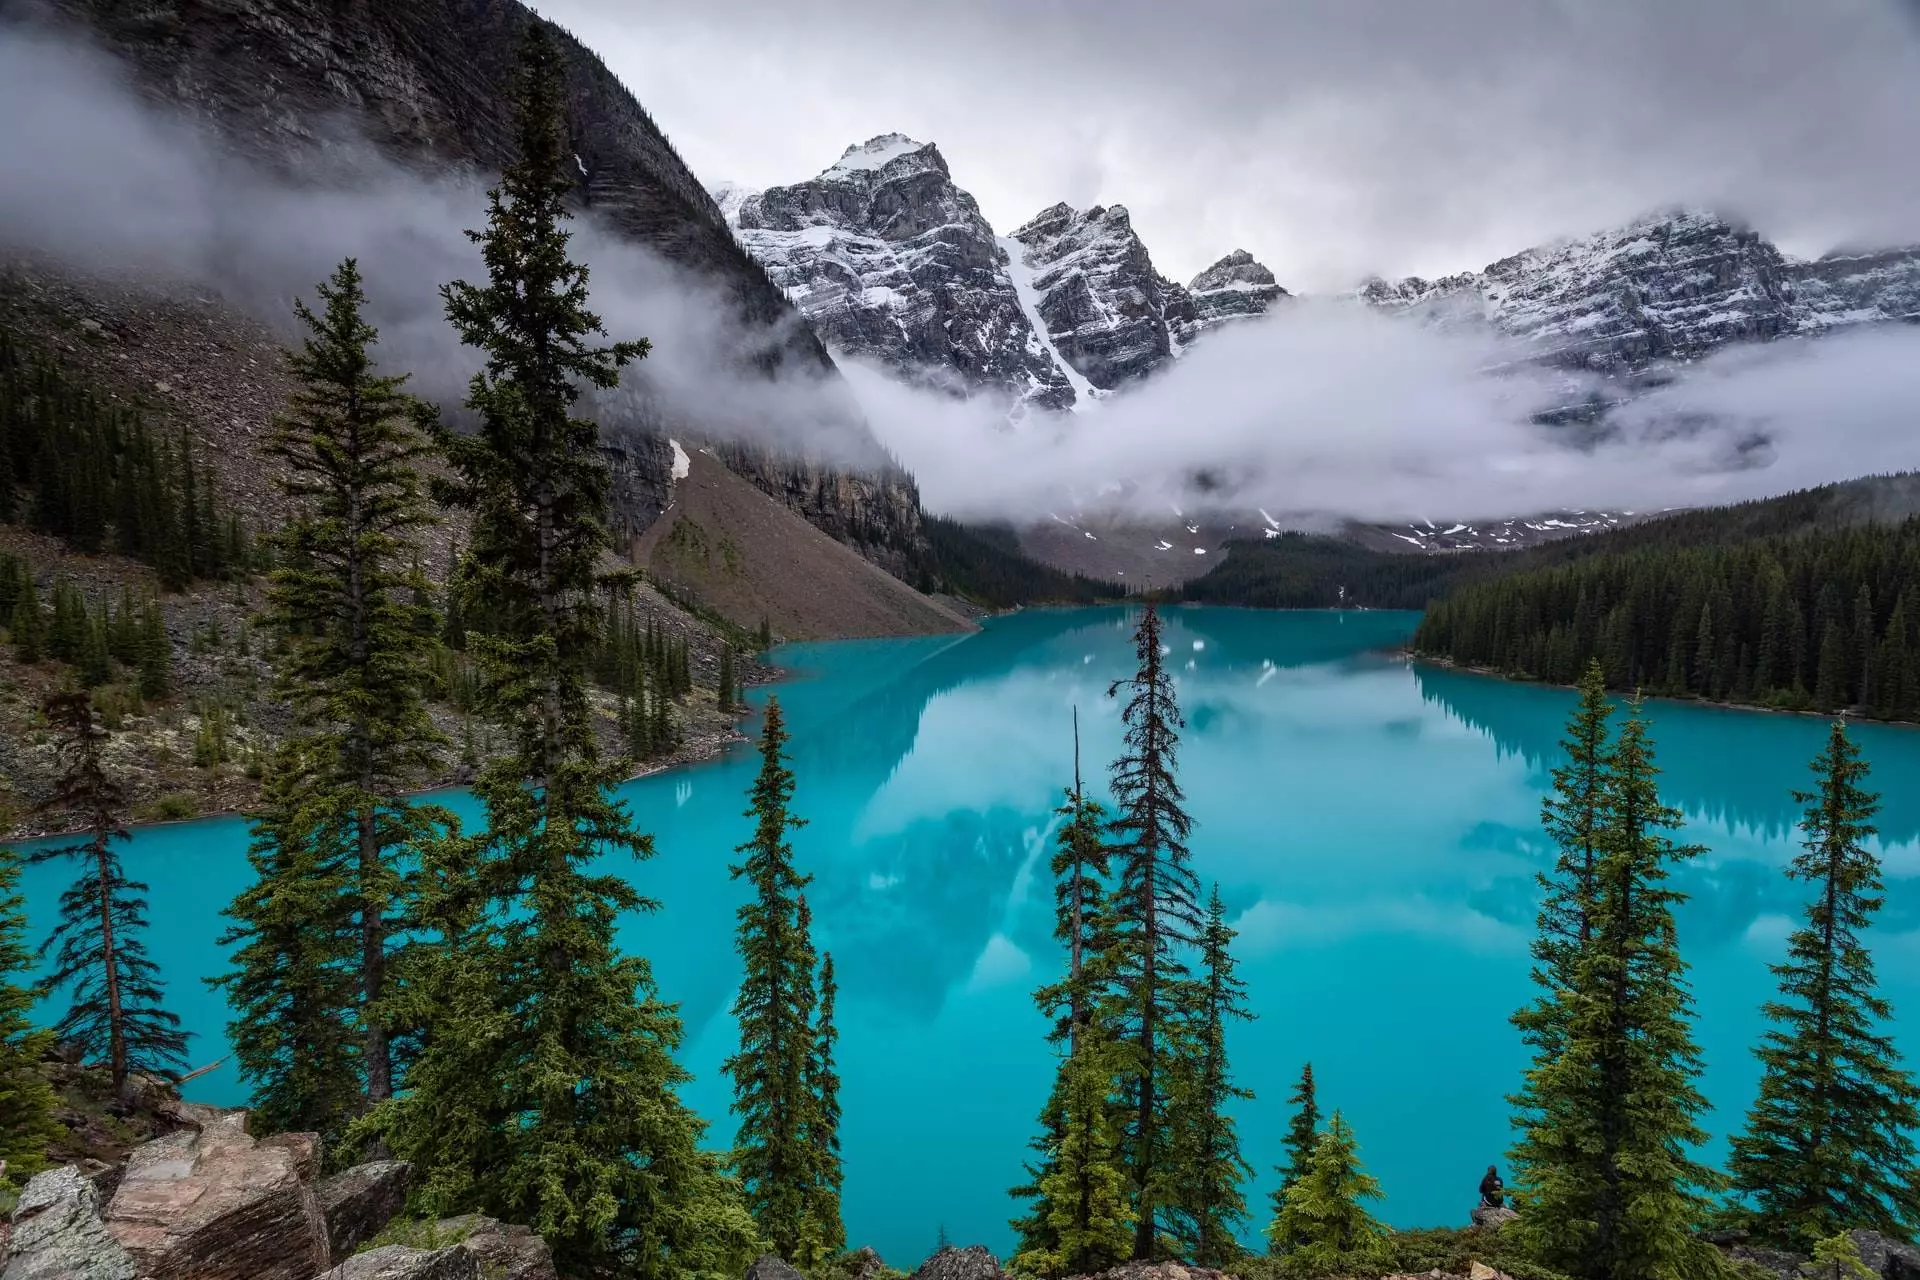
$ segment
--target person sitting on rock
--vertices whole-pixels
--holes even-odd
[[[1504,1208],[1504,1185],[1494,1165],[1489,1166],[1479,1185],[1480,1197],[1480,1208]]]

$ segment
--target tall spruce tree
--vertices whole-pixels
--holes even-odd
[[[1700,1058],[1690,1028],[1691,1005],[1672,912],[1685,895],[1666,886],[1670,866],[1700,852],[1664,834],[1681,825],[1681,814],[1660,802],[1652,745],[1636,700],[1608,760],[1605,827],[1590,905],[1591,939],[1575,962],[1571,986],[1563,996],[1565,1038],[1559,1053],[1533,1066],[1527,1074],[1513,1160],[1521,1189],[1519,1231],[1541,1260],[1569,1274],[1594,1280],[1668,1280],[1714,1273],[1713,1258],[1694,1233],[1707,1211],[1705,1193],[1720,1186],[1719,1176],[1686,1153],[1706,1137],[1697,1120],[1707,1104],[1696,1086]]]
[[[1055,883],[1055,937],[1066,954],[1065,974],[1035,991],[1036,1004],[1050,1022],[1049,1041],[1063,1054],[1040,1118],[1040,1132],[1031,1144],[1037,1159],[1027,1165],[1027,1181],[1009,1193],[1032,1202],[1028,1213],[1012,1222],[1018,1237],[1017,1251],[1030,1268],[1048,1275],[1100,1270],[1125,1256],[1132,1239],[1116,1257],[1106,1251],[1117,1218],[1106,1207],[1109,1184],[1125,1187],[1114,1117],[1106,1114],[1121,1056],[1104,1028],[1111,1010],[1102,1008],[1111,961],[1106,920],[1108,855],[1101,836],[1107,820],[1103,806],[1086,795],[1081,780],[1077,708],[1074,715],[1074,780],[1056,812],[1060,825],[1050,867]],[[1087,1101],[1100,1073],[1103,1114],[1096,1118]],[[1083,1042],[1097,1043],[1096,1059],[1077,1062]],[[1056,1191],[1068,1198],[1055,1202]]]
[[[1862,936],[1882,904],[1880,861],[1869,848],[1879,798],[1865,789],[1869,767],[1837,721],[1822,752],[1812,763],[1817,789],[1794,794],[1806,808],[1801,824],[1806,839],[1786,874],[1816,886],[1805,925],[1790,936],[1786,962],[1773,966],[1782,997],[1763,1008],[1772,1025],[1757,1051],[1764,1072],[1744,1133],[1733,1140],[1730,1170],[1735,1188],[1755,1209],[1754,1227],[1766,1238],[1799,1251],[1856,1228],[1908,1239],[1920,1222],[1920,1180],[1916,1180],[1914,1129],[1920,1125],[1920,1094],[1884,1029],[1891,1023],[1892,1009],[1878,993],[1873,963]]]
[[[312,743],[297,739],[281,745],[266,773],[249,856],[256,878],[227,908],[227,915],[242,923],[223,934],[221,944],[233,947],[234,971],[210,981],[223,988],[236,1015],[227,1030],[242,1077],[252,1085],[250,1111],[265,1132],[309,1131],[321,1134],[329,1151],[339,1146],[349,1123],[365,1109],[364,1042],[359,1035],[360,957],[348,902],[356,879],[353,825],[321,821],[308,805],[334,816],[326,797],[304,783],[310,769],[322,772],[330,762],[307,763],[315,752]]]
[[[1236,934],[1228,922],[1217,884],[1210,894],[1199,938],[1200,974],[1180,993],[1188,1043],[1172,1102],[1173,1159],[1180,1170],[1177,1180],[1178,1194],[1170,1207],[1188,1259],[1203,1267],[1222,1269],[1242,1255],[1235,1228],[1247,1217],[1242,1182],[1251,1169],[1241,1154],[1236,1126],[1227,1109],[1236,1100],[1251,1100],[1252,1092],[1234,1084],[1225,1041],[1228,1022],[1253,1018],[1246,1006],[1244,982],[1237,977],[1230,946]]]
[[[800,1264],[814,1269],[845,1250],[846,1235],[841,1213],[843,1178],[840,1139],[841,1112],[835,1050],[838,1038],[836,1015],[838,990],[831,953],[822,956],[818,982],[818,999],[805,1081],[808,1111],[805,1127],[806,1147],[812,1158],[803,1201],[805,1226],[800,1251]],[[810,918],[801,899],[803,926],[810,926]]]
[[[1590,662],[1578,684],[1578,702],[1569,719],[1561,745],[1567,761],[1551,771],[1553,790],[1542,803],[1542,823],[1555,854],[1553,868],[1539,877],[1543,895],[1532,952],[1536,965],[1532,979],[1541,989],[1540,999],[1513,1019],[1541,1057],[1551,1057],[1557,1050],[1562,1020],[1559,995],[1571,988],[1578,958],[1591,938],[1594,882],[1606,828],[1608,784],[1608,722],[1613,710],[1605,697],[1605,677],[1598,660]]]
[[[734,1081],[733,1109],[740,1121],[735,1149],[736,1168],[756,1221],[778,1255],[799,1261],[808,1226],[807,1200],[813,1159],[808,1143],[810,1055],[814,1054],[815,952],[803,916],[802,891],[812,878],[797,871],[787,833],[805,824],[788,810],[796,781],[783,756],[788,737],[778,699],[769,699],[760,739],[761,762],[746,815],[755,822],[753,837],[735,850],[746,856],[730,873],[751,885],[751,897],[738,909],[736,943],[745,972],[732,1009],[740,1030],[740,1050],[723,1065]]]
[[[1135,634],[1137,674],[1110,686],[1109,697],[1128,691],[1123,707],[1124,751],[1112,766],[1110,784],[1116,815],[1109,826],[1111,855],[1118,861],[1118,881],[1109,910],[1113,1011],[1118,1037],[1132,1046],[1122,1088],[1132,1115],[1126,1151],[1135,1204],[1134,1259],[1151,1260],[1158,1250],[1163,1213],[1178,1201],[1178,1163],[1171,1158],[1168,1108],[1183,1049],[1178,995],[1190,975],[1184,954],[1201,929],[1197,881],[1191,868],[1187,844],[1191,823],[1176,774],[1179,730],[1184,727],[1171,674],[1165,666],[1158,612],[1150,602],[1142,610]]]
[[[693,1271],[738,1273],[762,1245],[735,1187],[699,1144],[703,1126],[675,1092],[688,1076],[673,1058],[683,1032],[675,1007],[659,1000],[647,960],[618,951],[613,933],[621,917],[655,908],[619,875],[592,872],[607,851],[649,857],[653,845],[609,792],[622,770],[600,757],[585,685],[602,630],[600,560],[608,551],[609,474],[594,422],[572,416],[583,384],[609,389],[647,344],[593,345],[602,325],[587,307],[587,269],[571,259],[565,224],[573,158],[564,120],[564,56],[546,22],[528,20],[515,95],[514,159],[490,195],[487,229],[475,233],[489,279],[445,287],[448,318],[484,360],[467,397],[478,421],[474,435],[439,434],[453,477],[443,496],[473,511],[472,542],[461,585],[470,618],[485,610],[487,631],[468,635],[482,672],[481,705],[511,733],[512,749],[489,762],[473,785],[487,828],[449,858],[483,900],[465,939],[418,979],[430,989],[457,979],[469,989],[428,1024],[404,1094],[384,1124],[397,1156],[414,1162],[439,1209],[478,1209],[531,1226],[548,1240],[563,1271],[617,1270],[647,1280]]]
[[[16,851],[0,846],[0,1158],[6,1182],[15,1187],[49,1166],[46,1151],[67,1132],[53,1118],[58,1101],[40,1065],[54,1041],[53,1033],[38,1026],[32,1016],[36,993],[27,980],[31,957],[25,941],[27,924],[24,898],[19,890],[20,858]]]
[[[109,735],[97,720],[89,694],[79,691],[51,695],[43,706],[54,733],[61,768],[43,811],[76,815],[82,823],[81,840],[35,851],[32,863],[70,857],[81,869],[60,900],[60,922],[38,950],[43,960],[51,954],[54,966],[42,981],[44,989],[68,989],[71,1003],[53,1031],[87,1058],[106,1061],[115,1089],[124,1091],[133,1073],[176,1074],[185,1064],[186,1039],[177,1016],[162,1007],[164,995],[158,969],[145,950],[146,885],[125,877],[114,843],[129,838],[123,824],[127,803],[124,787],[107,772],[103,754]]]
[[[1288,1101],[1293,1112],[1283,1144],[1287,1157],[1285,1163],[1277,1167],[1279,1182],[1271,1197],[1272,1214],[1277,1218],[1284,1208],[1288,1189],[1307,1174],[1318,1139],[1320,1115],[1312,1066],[1310,1062],[1303,1065],[1301,1077]],[[1284,1242],[1269,1234],[1269,1253],[1280,1253]]]
[[[254,864],[262,879],[228,907],[241,968],[228,979],[240,1016],[234,1025],[242,1068],[261,1110],[279,1124],[333,1135],[351,1116],[341,1111],[343,1088],[354,1083],[371,1107],[394,1093],[393,1032],[384,1003],[390,955],[404,925],[404,863],[446,815],[417,810],[403,798],[432,764],[432,748],[445,742],[424,708],[436,622],[417,602],[430,595],[412,539],[432,518],[423,499],[418,469],[434,414],[403,391],[405,376],[377,372],[372,353],[378,334],[363,318],[366,298],[357,263],[348,258],[318,290],[320,312],[296,299],[295,313],[308,332],[302,348],[286,353],[297,386],[268,446],[290,514],[272,539],[280,566],[270,578],[268,621],[286,641],[280,687],[295,712],[302,742],[275,762],[289,771],[269,782],[269,811],[256,823]],[[329,1022],[358,1029],[358,1052],[343,1058]],[[300,938],[288,936],[289,910],[300,912]],[[344,963],[356,981],[342,987],[333,971]],[[313,1053],[278,1051],[282,1042],[306,1045]]]
[[[1124,1113],[1112,1105],[1114,1081],[1122,1056],[1101,1023],[1095,1021],[1079,1031],[1073,1051],[1064,1061],[1050,1100],[1047,1145],[1030,1187],[1016,1193],[1034,1197],[1032,1217],[1015,1223],[1021,1239],[1014,1258],[1016,1270],[1052,1278],[1099,1274],[1127,1259],[1133,1250],[1133,1201],[1123,1161]]]
[[[1305,1173],[1287,1189],[1281,1209],[1268,1229],[1269,1239],[1281,1258],[1284,1275],[1307,1277],[1373,1274],[1385,1261],[1387,1230],[1366,1210],[1364,1201],[1381,1199],[1380,1183],[1359,1164],[1356,1137],[1338,1109],[1317,1141]]]

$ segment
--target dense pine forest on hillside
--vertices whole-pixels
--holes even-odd
[[[197,460],[190,437],[163,438],[138,415],[106,403],[49,359],[30,359],[13,335],[0,327],[0,523],[20,522],[37,532],[60,538],[87,555],[111,550],[155,567],[164,586],[175,590],[193,581],[247,573],[252,561],[247,534],[237,517],[224,510],[211,477]]]
[[[952,594],[990,608],[1009,608],[1031,604],[1089,604],[1115,600],[1125,594],[1120,586],[1061,571],[1035,561],[1020,549],[1017,534],[1010,526],[971,524],[930,513],[923,524],[929,546],[913,574],[918,590]]]
[[[1526,677],[1568,684],[1596,659],[1611,687],[1827,712],[1845,709],[1876,718],[1911,720],[1920,710],[1920,616],[1920,520],[1693,545],[1665,541],[1591,554],[1559,567],[1527,569],[1464,585],[1430,607],[1412,642],[1420,654]]]

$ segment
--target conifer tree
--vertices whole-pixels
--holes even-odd
[[[472,542],[461,583],[469,616],[484,603],[488,630],[468,637],[482,667],[482,705],[512,732],[512,748],[484,766],[473,788],[488,828],[451,857],[483,897],[468,939],[418,980],[431,989],[457,979],[469,989],[428,1025],[405,1092],[383,1125],[397,1156],[415,1162],[439,1210],[475,1209],[532,1227],[550,1242],[562,1271],[616,1271],[651,1280],[689,1271],[739,1272],[761,1245],[752,1221],[714,1156],[699,1147],[702,1125],[675,1092],[688,1076],[673,1058],[683,1031],[674,1007],[658,999],[647,960],[618,952],[613,932],[622,915],[654,908],[620,876],[592,870],[608,851],[646,858],[653,846],[610,792],[621,770],[599,756],[585,684],[602,628],[598,563],[607,550],[610,479],[594,422],[571,416],[584,384],[609,389],[646,343],[592,344],[602,325],[587,307],[587,270],[569,257],[566,204],[573,158],[565,137],[563,55],[546,22],[528,21],[516,94],[515,157],[490,195],[488,228],[476,233],[489,279],[446,286],[447,314],[464,340],[485,358],[468,391],[476,434],[439,433],[453,476],[444,496],[473,510]]]
[[[1211,893],[1199,937],[1200,975],[1182,990],[1180,1004],[1188,1042],[1171,1106],[1172,1158],[1179,1171],[1172,1208],[1188,1257],[1199,1266],[1220,1270],[1242,1254],[1234,1229],[1247,1215],[1241,1183],[1251,1168],[1242,1157],[1236,1127],[1226,1108],[1235,1101],[1251,1099],[1253,1093],[1234,1084],[1228,1061],[1225,1030],[1231,1019],[1250,1020],[1243,982],[1237,977],[1230,947],[1236,932],[1229,926],[1217,884]]]
[[[1097,1021],[1080,1030],[1073,1052],[1064,1061],[1052,1098],[1055,1120],[1031,1194],[1035,1199],[1034,1219],[1017,1224],[1022,1241],[1014,1259],[1017,1270],[1048,1277],[1099,1274],[1131,1256],[1134,1232],[1131,1192],[1123,1165],[1123,1115],[1110,1104],[1119,1053]]]
[[[0,846],[0,1157],[7,1182],[17,1187],[33,1174],[48,1168],[46,1149],[66,1132],[53,1118],[58,1101],[39,1065],[53,1044],[54,1034],[37,1026],[32,1016],[36,993],[27,981],[31,958],[24,939],[27,926],[24,899],[19,890],[20,858],[16,852]]]
[[[1286,1190],[1283,1206],[1268,1229],[1269,1239],[1283,1258],[1283,1271],[1289,1275],[1307,1277],[1372,1274],[1384,1262],[1387,1230],[1370,1215],[1363,1202],[1382,1198],[1379,1184],[1359,1163],[1355,1136],[1340,1112],[1335,1110],[1318,1139],[1305,1174]]]
[[[719,711],[730,712],[734,706],[737,698],[733,657],[731,646],[723,643],[720,654],[716,701]]]
[[[164,618],[157,601],[150,598],[143,612],[140,633],[138,665],[138,691],[143,698],[158,699],[168,697],[173,687],[171,642],[165,628]]]
[[[248,855],[257,877],[226,910],[237,923],[220,938],[222,945],[234,948],[234,971],[210,981],[223,988],[235,1016],[227,1028],[241,1074],[252,1086],[250,1109],[265,1132],[309,1131],[321,1134],[328,1148],[338,1145],[350,1122],[365,1109],[360,1007],[361,965],[352,901],[357,869],[353,824],[337,822],[329,797],[306,783],[309,771],[325,771],[332,762],[314,759],[316,745],[298,738],[282,745],[264,778],[261,808],[253,817],[254,839]]]
[[[1591,939],[1595,878],[1607,833],[1609,790],[1608,722],[1613,710],[1606,699],[1604,674],[1597,660],[1590,662],[1577,687],[1578,698],[1561,743],[1567,759],[1551,771],[1553,789],[1542,803],[1542,823],[1554,851],[1553,868],[1537,877],[1543,894],[1532,953],[1535,963],[1531,976],[1539,992],[1533,1003],[1515,1013],[1512,1020],[1532,1049],[1535,1068],[1548,1064],[1563,1050],[1569,1009],[1566,997],[1574,986],[1577,964]],[[1525,1080],[1520,1091],[1511,1100],[1523,1116],[1535,1109]]]
[[[379,334],[364,318],[366,299],[358,264],[349,258],[317,289],[320,311],[297,299],[294,312],[308,333],[301,347],[286,354],[297,388],[267,447],[291,513],[270,541],[281,554],[270,580],[268,620],[290,645],[281,667],[282,687],[297,716],[303,750],[282,758],[300,771],[284,781],[271,820],[260,823],[256,839],[309,846],[255,858],[258,871],[309,876],[313,857],[329,861],[337,849],[351,850],[349,877],[331,883],[338,900],[328,909],[314,895],[319,879],[296,886],[267,884],[243,893],[227,912],[237,922],[230,938],[242,944],[278,929],[270,919],[279,895],[299,896],[317,913],[312,928],[358,933],[351,943],[357,988],[334,1014],[359,1028],[361,1045],[348,1077],[359,1077],[369,1107],[393,1095],[392,1031],[381,1006],[404,894],[402,866],[412,846],[433,836],[433,821],[402,798],[432,763],[432,748],[445,742],[424,708],[435,622],[414,602],[427,594],[412,537],[432,520],[422,496],[418,463],[427,452],[432,410],[404,392],[405,375],[379,373],[372,354]],[[262,990],[279,964],[270,951],[248,946],[254,971],[242,977],[269,1009],[277,1002]],[[341,1118],[329,1110],[291,1123],[323,1131]],[[257,1091],[285,1093],[277,1077],[248,1074]],[[298,821],[328,824],[328,829],[300,829]]]
[[[16,595],[9,623],[9,636],[14,647],[17,660],[24,665],[33,665],[41,660],[46,640],[47,624],[33,577],[23,566],[21,573],[21,583]]]
[[[803,1202],[805,1223],[799,1257],[803,1266],[816,1267],[845,1250],[846,1237],[840,1209],[843,1178],[839,1132],[841,1116],[835,1048],[838,1038],[836,1015],[838,989],[831,954],[824,954],[819,973],[817,1006],[805,1083],[805,1100],[809,1109],[805,1127],[806,1148],[812,1158]],[[803,927],[811,927],[804,896],[801,900]]]
[[[1700,852],[1664,834],[1682,824],[1679,812],[1660,802],[1651,740],[1636,701],[1607,763],[1605,828],[1590,907],[1591,939],[1575,963],[1572,985],[1562,998],[1565,1017],[1562,1051],[1530,1068],[1522,1093],[1521,1134],[1512,1157],[1519,1175],[1522,1236],[1545,1263],[1587,1280],[1671,1280],[1707,1272],[1706,1247],[1694,1235],[1720,1177],[1686,1153],[1705,1138],[1697,1119],[1707,1104],[1695,1085],[1700,1060],[1690,1029],[1691,1003],[1674,929],[1673,908],[1685,896],[1666,886],[1669,866]]]
[[[1150,1260],[1155,1256],[1162,1213],[1177,1200],[1177,1164],[1171,1159],[1168,1109],[1172,1079],[1181,1063],[1179,993],[1190,972],[1182,955],[1201,927],[1197,882],[1190,866],[1187,842],[1191,824],[1176,775],[1179,731],[1184,725],[1162,649],[1160,620],[1151,602],[1144,607],[1135,635],[1138,668],[1134,677],[1113,684],[1109,696],[1129,690],[1123,709],[1124,751],[1112,767],[1110,786],[1117,812],[1109,826],[1111,855],[1118,861],[1118,883],[1110,906],[1113,1006],[1121,1038],[1133,1047],[1123,1086],[1132,1117],[1126,1148],[1135,1202],[1135,1260]]]
[[[122,821],[126,808],[125,790],[106,770],[103,753],[109,735],[98,723],[88,694],[74,691],[48,697],[43,710],[55,733],[61,768],[44,811],[76,814],[84,824],[82,840],[34,852],[31,862],[71,857],[82,869],[60,899],[60,922],[40,947],[40,956],[53,958],[53,969],[42,982],[45,989],[68,989],[72,1003],[54,1029],[58,1038],[76,1046],[85,1057],[106,1060],[116,1090],[124,1090],[133,1073],[173,1074],[183,1067],[186,1041],[177,1016],[165,1010],[158,970],[145,949],[146,885],[126,878],[113,843],[129,838]]]
[[[807,1201],[813,1159],[808,1146],[808,1121],[812,1110],[807,1079],[813,1043],[815,953],[804,921],[802,892],[811,879],[796,869],[788,833],[805,823],[789,813],[795,779],[782,754],[788,737],[777,697],[769,700],[760,741],[761,762],[746,815],[755,821],[753,838],[736,848],[746,858],[730,870],[734,878],[748,880],[753,894],[737,911],[737,944],[745,973],[732,1010],[740,1029],[740,1050],[724,1064],[734,1083],[734,1111],[740,1118],[734,1158],[751,1212],[778,1255],[799,1260],[807,1225]]]
[[[1913,1130],[1920,1125],[1920,1094],[1884,1029],[1891,1021],[1892,1009],[1880,994],[1863,934],[1882,904],[1880,861],[1868,847],[1879,798],[1865,789],[1869,767],[1837,721],[1821,754],[1812,763],[1817,789],[1794,794],[1806,808],[1801,824],[1806,839],[1786,874],[1815,886],[1805,925],[1790,937],[1786,962],[1773,966],[1782,997],[1763,1008],[1772,1025],[1757,1052],[1763,1067],[1761,1085],[1744,1133],[1733,1140],[1730,1170],[1735,1188],[1755,1208],[1755,1229],[1766,1238],[1799,1251],[1855,1228],[1907,1239],[1920,1224],[1920,1195]]]
[[[1288,1101],[1293,1112],[1283,1146],[1287,1154],[1286,1162],[1277,1168],[1280,1180],[1271,1197],[1272,1214],[1277,1218],[1284,1207],[1287,1190],[1307,1174],[1319,1136],[1319,1113],[1312,1064],[1304,1064],[1300,1079]],[[1282,1252],[1282,1241],[1269,1237],[1269,1253]]]
[[[1108,857],[1101,835],[1106,823],[1104,807],[1086,795],[1081,781],[1077,709],[1074,716],[1074,780],[1056,814],[1061,822],[1050,867],[1055,883],[1055,935],[1066,954],[1066,974],[1034,992],[1038,1007],[1050,1020],[1049,1041],[1064,1052],[1040,1119],[1040,1132],[1031,1145],[1039,1160],[1027,1166],[1028,1180],[1009,1194],[1033,1201],[1028,1214],[1012,1222],[1020,1240],[1016,1251],[1045,1274],[1066,1274],[1058,1268],[1074,1266],[1063,1231],[1099,1234],[1106,1216],[1099,1206],[1109,1179],[1123,1185],[1116,1128],[1110,1141],[1108,1116],[1096,1120],[1084,1105],[1095,1075],[1104,1071],[1103,1102],[1111,1094],[1121,1055],[1103,1029],[1108,1011],[1102,1009],[1110,962],[1106,916]],[[1098,1062],[1075,1062],[1083,1042],[1092,1036],[1100,1045]],[[1063,1159],[1071,1144],[1075,1163],[1067,1180],[1061,1181]],[[1117,1163],[1112,1171],[1094,1167],[1095,1157]],[[1069,1204],[1056,1204],[1052,1193],[1065,1190]],[[1091,1256],[1106,1257],[1090,1239]],[[1070,1125],[1090,1126],[1070,1135]]]

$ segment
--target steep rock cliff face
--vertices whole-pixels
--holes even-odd
[[[125,64],[145,97],[180,109],[216,130],[227,148],[299,181],[349,181],[373,145],[385,160],[428,175],[493,172],[510,155],[510,85],[520,34],[533,15],[514,0],[48,0],[0,0],[0,18],[50,19],[79,25]],[[567,125],[580,170],[580,203],[604,226],[717,283],[753,340],[742,344],[740,377],[804,374],[837,378],[826,350],[767,275],[736,242],[718,205],[684,164],[644,109],[593,53],[569,37],[562,40],[568,67]],[[667,433],[701,439],[707,423],[612,415],[605,418],[621,497],[635,504],[615,514],[620,523],[637,529],[656,516],[671,477],[662,467]],[[917,491],[875,444],[860,488],[818,498],[811,513],[827,527],[885,529],[908,548],[919,543]],[[813,491],[809,479],[818,469],[802,442],[783,451],[749,451],[759,471],[750,478],[769,492]],[[838,498],[864,503],[859,509],[832,509]]]
[[[1037,408],[1062,409],[1072,404],[1076,394],[1035,334],[1008,273],[1005,256],[972,196],[955,185],[938,148],[890,133],[849,148],[837,163],[809,181],[746,195],[732,188],[721,191],[743,244],[808,317],[833,350],[880,361],[910,380],[966,393],[988,389]]]
[[[1191,318],[1191,301],[1160,277],[1124,206],[1096,207],[1080,212],[1063,203],[1047,208],[1011,235],[1020,247],[1037,296],[1035,307],[1053,347],[1094,387],[1107,392],[1148,375],[1174,353],[1167,311],[1171,304],[1180,317]]]

